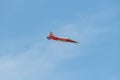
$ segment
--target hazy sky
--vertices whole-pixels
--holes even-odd
[[[0,80],[120,80],[120,0],[0,0]],[[51,31],[57,36],[65,37],[69,37],[81,43],[80,44],[64,43],[45,39]]]

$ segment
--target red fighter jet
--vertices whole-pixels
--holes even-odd
[[[51,31],[49,35],[47,38],[48,40],[52,39],[53,40],[65,42],[78,43],[78,42],[73,40],[69,38],[56,37]]]

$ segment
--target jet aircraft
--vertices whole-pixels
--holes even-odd
[[[78,43],[80,43],[69,38],[59,37],[55,36],[53,32],[50,32],[49,36],[46,38],[49,40],[53,40],[65,42]]]

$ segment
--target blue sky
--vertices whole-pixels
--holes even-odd
[[[120,21],[120,1],[118,0],[61,0],[1,0],[0,3],[0,61],[0,80],[120,80]],[[58,36],[65,37],[69,37],[78,41],[81,44],[75,44],[58,42],[54,41],[48,41],[46,38],[51,30],[53,32]]]

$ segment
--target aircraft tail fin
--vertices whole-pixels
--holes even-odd
[[[54,36],[54,33],[52,32],[50,32],[49,36]]]

